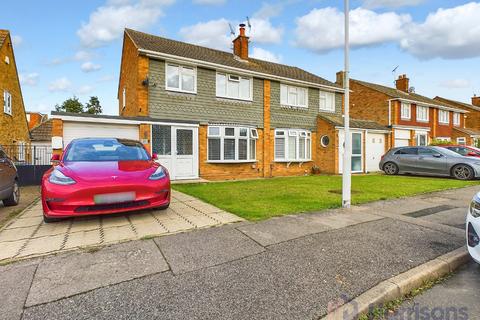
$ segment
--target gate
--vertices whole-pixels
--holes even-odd
[[[52,148],[51,145],[39,145],[17,144],[15,145],[3,145],[2,148],[7,155],[12,159],[15,164],[18,173],[20,186],[36,185],[40,185],[43,174],[51,167]]]

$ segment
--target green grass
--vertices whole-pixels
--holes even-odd
[[[196,197],[206,202],[250,220],[259,220],[281,215],[293,213],[308,212],[331,208],[341,207],[341,196],[342,176],[305,176],[303,177],[293,177],[208,183],[190,184],[173,184],[174,189]],[[367,175],[354,175],[352,179],[352,204],[359,204],[374,201],[410,196],[418,194],[455,188],[478,185],[479,181],[461,181],[450,179],[403,176]]]

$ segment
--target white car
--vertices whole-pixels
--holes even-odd
[[[479,238],[480,230],[480,193],[477,193],[473,199],[470,206],[466,221],[467,233],[467,243],[469,252],[472,257],[476,262],[480,264],[480,236]]]

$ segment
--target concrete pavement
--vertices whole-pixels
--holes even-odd
[[[316,319],[326,314],[328,305],[342,297],[353,298],[382,281],[464,245],[464,230],[451,226],[451,219],[430,221],[424,217],[440,213],[438,206],[446,203],[455,208],[443,207],[448,210],[466,210],[470,199],[478,188],[457,190],[399,200],[374,203],[346,210],[341,209],[272,219],[257,223],[243,222],[207,229],[116,245],[95,252],[69,253],[0,267],[0,309],[8,311],[0,315],[6,319],[202,319]],[[24,276],[19,283],[10,276],[21,272]],[[430,210],[431,214],[411,214],[420,210]],[[459,215],[453,225],[461,224]]]

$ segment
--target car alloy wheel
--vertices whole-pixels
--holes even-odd
[[[472,169],[469,166],[465,165],[456,165],[453,170],[453,174],[456,179],[463,180],[467,180],[472,179],[473,175]]]
[[[389,175],[393,175],[397,174],[398,170],[397,165],[391,162],[384,165],[384,172]]]

